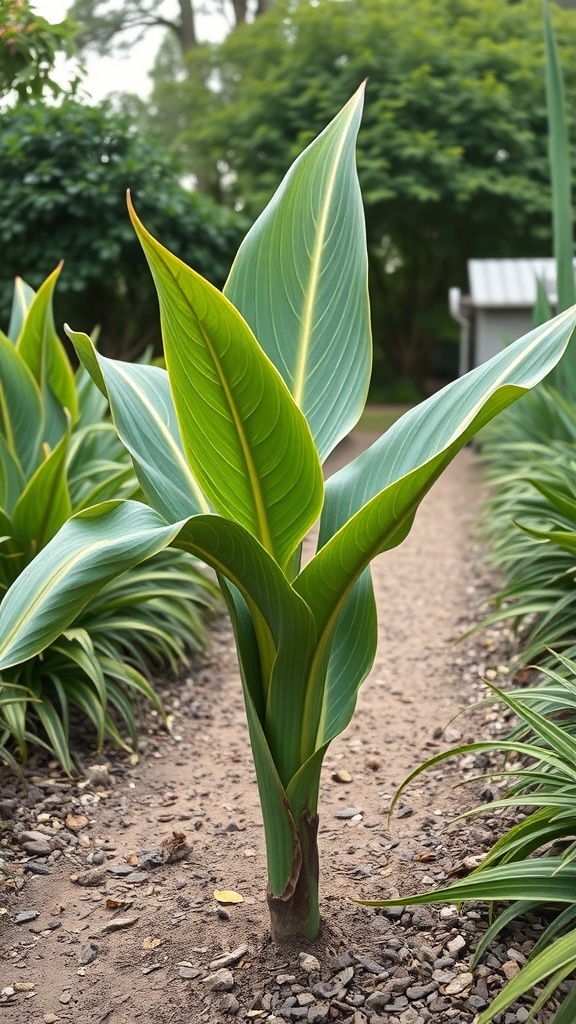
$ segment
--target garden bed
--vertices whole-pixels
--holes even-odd
[[[407,790],[390,821],[386,811],[395,788],[420,761],[460,739],[473,740],[502,725],[501,712],[486,708],[448,724],[458,711],[480,695],[482,673],[496,674],[508,651],[503,626],[454,646],[453,641],[476,617],[482,589],[470,536],[478,501],[478,468],[469,448],[459,456],[424,503],[409,541],[373,565],[380,615],[380,647],[374,669],[363,688],[354,722],[327,752],[320,801],[321,909],[325,928],[318,943],[275,948],[268,940],[264,839],[231,632],[224,619],[213,630],[210,653],[161,690],[170,718],[170,734],[150,718],[138,759],[106,750],[105,755],[81,754],[86,777],[71,784],[54,765],[31,765],[27,793],[5,772],[0,787],[0,853],[13,873],[3,894],[0,1000],[6,1024],[54,1024],[58,1021],[173,1024],[185,1021],[346,1021],[350,1024],[419,1024],[426,1021],[471,1021],[522,963],[541,925],[523,923],[485,958],[473,978],[468,969],[469,956],[487,921],[483,908],[466,905],[460,915],[448,907],[377,911],[356,906],[351,900],[387,898],[436,886],[466,872],[495,839],[497,822],[483,817],[445,829],[456,814],[478,802],[483,784],[453,788],[483,769],[471,759],[427,774]],[[360,435],[342,445],[335,458],[346,461],[367,439]],[[243,902],[218,902],[213,892],[231,889]],[[528,1012],[517,1006],[501,1019],[522,1022]]]

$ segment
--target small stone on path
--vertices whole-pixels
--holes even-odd
[[[234,976],[230,970],[223,968],[210,974],[203,979],[203,983],[207,986],[210,991],[219,992],[229,992],[234,986]]]
[[[345,820],[350,819],[363,814],[363,809],[360,807],[348,807],[341,810],[334,812],[334,817]]]
[[[16,915],[15,922],[18,925],[28,923],[34,920],[39,916],[39,912],[35,911],[22,911]]]
[[[304,971],[308,973],[320,970],[320,963],[318,959],[310,953],[300,952],[299,959],[300,964]]]

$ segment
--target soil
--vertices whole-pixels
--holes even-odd
[[[423,759],[459,740],[478,739],[486,729],[503,725],[491,708],[450,721],[479,694],[481,673],[497,675],[506,652],[506,632],[494,630],[454,647],[454,641],[477,615],[481,591],[471,534],[481,492],[475,454],[466,448],[427,497],[406,543],[375,561],[374,576],[380,615],[380,647],[373,671],[363,687],[354,721],[327,753],[320,798],[320,832],[322,937],[315,943],[276,948],[268,940],[264,841],[231,630],[223,618],[212,628],[210,653],[160,689],[170,715],[170,733],[150,714],[138,759],[107,749],[102,756],[80,750],[85,776],[71,784],[54,763],[30,767],[27,792],[7,772],[0,776],[0,852],[13,872],[1,896],[0,1016],[6,1024],[177,1022],[334,1020],[360,1024],[470,1021],[521,962],[532,938],[526,930],[504,943],[472,978],[468,966],[470,952],[486,921],[482,908],[374,911],[351,902],[429,889],[466,870],[494,839],[495,820],[479,818],[445,829],[456,814],[478,802],[483,784],[453,788],[474,772],[474,760],[428,772],[409,787],[390,820],[387,809],[396,787]],[[371,438],[357,433],[339,447],[330,468],[354,456]],[[243,902],[216,902],[214,890],[233,890]],[[523,1021],[526,1010],[517,1006],[500,1020]]]

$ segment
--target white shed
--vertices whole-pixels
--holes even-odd
[[[461,325],[460,338],[459,371],[460,375],[490,358],[509,343],[531,330],[533,326],[533,309],[536,299],[536,283],[539,278],[544,284],[552,309],[556,302],[556,271],[554,258],[527,258],[523,259],[473,259],[468,261],[469,295],[462,295],[460,288],[451,288],[449,295],[450,313]]]

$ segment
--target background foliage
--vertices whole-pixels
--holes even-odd
[[[201,185],[222,201],[244,208],[252,217],[261,211],[291,159],[326,124],[335,105],[344,103],[363,78],[368,77],[366,115],[359,142],[359,170],[365,201],[369,239],[371,290],[377,356],[377,383],[382,385],[385,360],[393,370],[420,385],[430,365],[438,371],[443,342],[457,334],[447,312],[447,289],[452,285],[466,286],[466,258],[545,254],[550,250],[550,204],[541,13],[539,0],[508,4],[495,0],[416,0],[411,4],[384,4],[377,0],[322,0],[320,4],[279,3],[253,24],[239,26],[222,44],[190,52],[184,64],[168,43],[158,62],[150,127],[176,149],[183,168],[197,172]],[[555,10],[561,52],[572,52],[576,41],[574,14]],[[576,92],[574,61],[565,60],[569,110]]]
[[[62,89],[52,77],[53,68],[59,53],[71,55],[74,30],[74,24],[68,20],[59,24],[51,24],[45,19],[37,15],[28,0],[0,0],[0,99],[14,89],[20,99],[40,98],[46,93],[58,96]]]
[[[122,116],[106,106],[90,107],[68,98],[58,107],[22,103],[4,112],[0,119],[0,163],[2,167],[2,188],[0,192],[0,217],[3,258],[3,279],[0,289],[0,316],[5,322],[9,312],[13,277],[20,275],[36,288],[61,258],[65,263],[56,304],[56,323],[66,320],[89,328],[101,323],[101,348],[121,354],[134,354],[159,340],[159,323],[145,263],[126,216],[126,189],[130,188],[137,207],[180,257],[189,261],[215,285],[222,285],[243,229],[238,216],[218,207],[211,200],[183,188],[165,151],[151,143]]]

